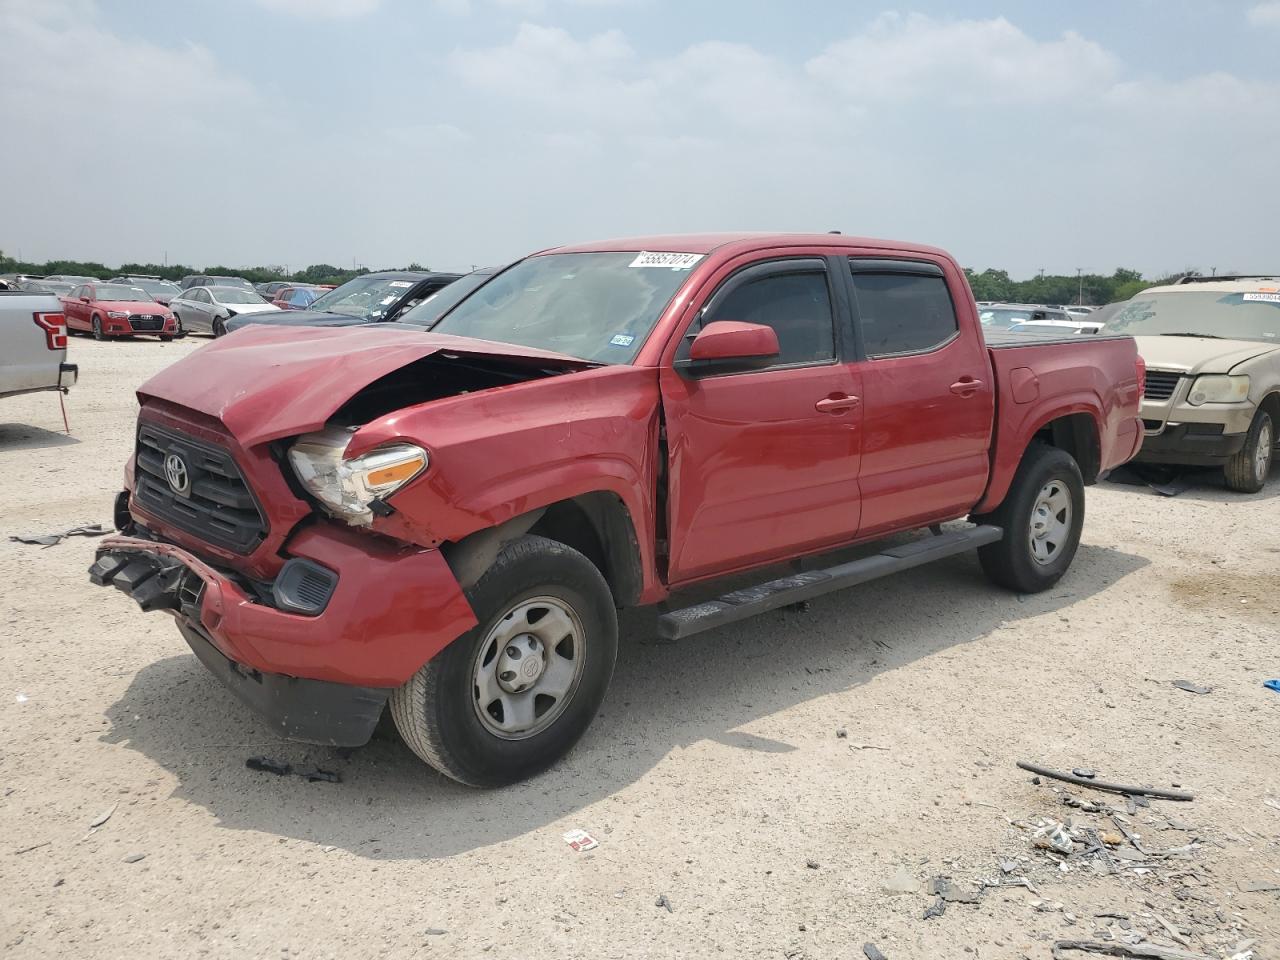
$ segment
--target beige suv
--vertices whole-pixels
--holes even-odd
[[[1147,367],[1142,413],[1146,430],[1137,461],[1223,467],[1228,487],[1244,492],[1259,492],[1267,481],[1280,428],[1280,274],[1273,277],[1187,277],[1176,284],[1149,288],[1132,298],[1106,323],[1105,332],[1134,335]]]

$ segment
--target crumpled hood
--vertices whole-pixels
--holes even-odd
[[[1234,366],[1261,355],[1280,348],[1280,342],[1273,345],[1263,342],[1238,340],[1172,336],[1137,336],[1136,340],[1139,352],[1149,369],[1173,371],[1194,375],[1202,373],[1217,374],[1229,373]]]
[[[467,338],[405,330],[372,336],[360,327],[301,331],[254,324],[231,336],[222,337],[162,370],[138,389],[139,401],[163,400],[219,419],[244,447],[320,429],[349,398],[380,377],[438,352],[521,361],[536,367],[575,370],[597,366],[587,361],[537,349]]]
[[[233,315],[240,315],[271,312],[272,313],[278,312],[281,309],[270,303],[250,303],[248,304],[222,304]]]

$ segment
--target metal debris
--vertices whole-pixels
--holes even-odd
[[[1195,797],[1190,793],[1185,791],[1126,785],[1099,780],[1085,778],[1039,766],[1028,762],[1017,761],[1017,767],[1035,774],[1099,790],[1123,794],[1134,797],[1152,797],[1171,800],[1191,801]]]
[[[1179,689],[1190,693],[1202,695],[1209,694],[1213,688],[1198,685],[1183,679],[1176,679],[1171,682],[1173,686]]]
[[[45,547],[50,547],[57,544],[66,538],[74,536],[96,537],[105,535],[112,532],[101,524],[81,525],[59,533],[43,535],[13,535],[9,537],[10,541],[31,545],[41,545]]]
[[[111,817],[120,804],[117,802],[110,808],[91,821],[89,825],[90,829],[95,829],[105,824]]]
[[[674,913],[673,908],[668,898],[665,894],[660,894],[655,902],[655,906],[659,908],[664,908],[669,913]]]
[[[865,943],[862,949],[867,960],[889,960],[874,944],[869,943]]]

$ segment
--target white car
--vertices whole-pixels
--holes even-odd
[[[67,328],[60,301],[53,294],[3,290],[0,294],[0,398],[41,391],[66,390],[77,381],[78,370],[75,364],[66,363]]]
[[[1009,328],[1009,333],[1030,333],[1047,334],[1056,333],[1064,335],[1097,334],[1103,329],[1103,323],[1094,321],[1082,320],[1033,319],[1016,323]]]
[[[233,317],[258,312],[277,312],[281,309],[266,301],[254,291],[237,287],[221,286],[200,286],[187,289],[170,300],[169,307],[176,317],[180,334],[187,332],[206,332],[218,338],[227,332],[226,323]]]

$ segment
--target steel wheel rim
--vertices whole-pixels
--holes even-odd
[[[473,708],[486,731],[503,740],[522,740],[538,735],[556,722],[572,700],[582,676],[585,659],[585,632],[580,618],[569,604],[558,598],[543,596],[517,602],[500,618],[486,636],[473,661]]]
[[[1272,437],[1270,424],[1264,423],[1259,431],[1254,459],[1255,463],[1255,476],[1258,481],[1265,481],[1268,475],[1272,453]]]
[[[1037,495],[1032,509],[1028,532],[1030,553],[1036,563],[1043,566],[1055,562],[1062,552],[1069,538],[1072,518],[1072,503],[1069,489],[1064,481],[1053,478],[1043,486]]]

